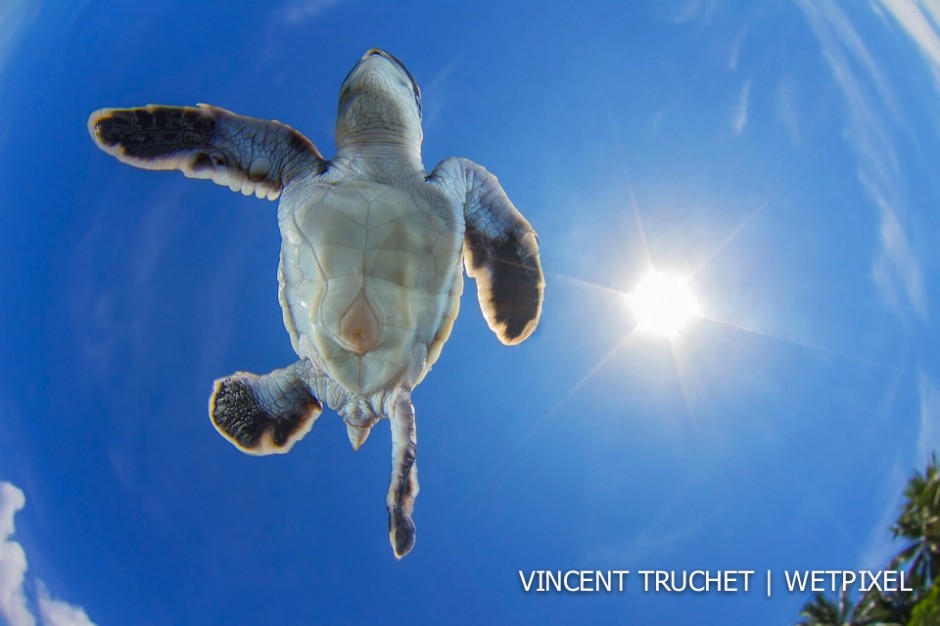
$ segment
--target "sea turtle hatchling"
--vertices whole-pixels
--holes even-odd
[[[509,200],[495,177],[478,164],[462,158],[446,158],[428,175],[421,161],[421,100],[418,85],[401,62],[382,50],[371,49],[358,61],[341,87],[336,132],[337,156],[326,161],[309,139],[285,124],[241,116],[214,106],[180,107],[150,105],[138,108],[97,110],[89,117],[88,128],[98,147],[126,164],[153,170],[181,170],[187,177],[209,179],[246,194],[279,201],[278,219],[282,241],[278,274],[278,297],[297,362],[263,375],[240,372],[215,381],[208,409],[215,428],[241,451],[258,455],[286,452],[311,429],[325,403],[343,417],[353,449],[359,449],[377,420],[388,417],[392,431],[392,472],[387,497],[390,542],[397,557],[405,556],[414,546],[415,528],[411,516],[417,489],[415,413],[410,396],[439,356],[456,318],[463,284],[461,261],[477,283],[480,304],[487,323],[504,344],[517,344],[533,333],[539,319],[544,285],[535,231]]]

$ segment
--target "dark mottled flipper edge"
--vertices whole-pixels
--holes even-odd
[[[537,327],[541,311],[544,287],[544,280],[540,263],[537,235],[529,223],[513,205],[495,177],[480,165],[463,158],[448,158],[441,162],[432,173],[430,180],[446,186],[455,194],[464,198],[465,238],[465,265],[468,274],[477,281],[478,298],[484,315],[490,328],[504,344],[513,345],[525,340]]]
[[[323,171],[324,161],[314,144],[302,134],[283,123],[241,116],[218,107],[202,104],[197,107],[182,107],[155,105],[123,109],[101,109],[92,113],[88,121],[89,132],[99,147],[119,160],[139,168],[153,170],[179,170],[191,178],[208,179],[244,194],[275,200],[291,179],[310,171]]]
[[[322,404],[312,395],[303,381],[294,376],[289,368],[263,376],[242,372],[215,381],[209,404],[209,410],[211,421],[220,434],[243,452],[254,455],[286,453],[309,432],[322,410]]]
[[[485,318],[489,326],[504,344],[515,345],[526,339],[537,327],[540,316],[544,286],[538,253],[538,245],[534,230],[521,228],[510,230],[496,237],[491,237],[468,225],[465,243],[465,262],[467,273],[477,281],[478,298]]]

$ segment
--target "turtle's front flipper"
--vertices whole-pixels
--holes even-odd
[[[295,443],[308,433],[322,410],[322,404],[312,394],[302,374],[304,366],[299,362],[286,368],[276,370],[263,376],[242,372],[215,381],[209,404],[209,413],[213,424],[222,435],[243,452],[254,455],[262,455],[288,452]]]
[[[416,463],[416,434],[414,409],[409,397],[399,400],[395,405],[390,418],[392,438],[392,475],[387,497],[387,508],[389,516],[389,538],[396,557],[401,558],[410,552],[415,542],[415,526],[411,516],[419,489]]]
[[[536,328],[540,316],[544,285],[536,233],[529,223],[512,204],[495,177],[480,165],[463,158],[449,158],[442,161],[431,174],[429,181],[443,185],[452,193],[464,199],[465,235],[465,264],[468,274],[477,281],[478,296],[482,310],[489,326],[504,344],[516,344],[527,338]]]
[[[254,193],[260,198],[275,199],[292,178],[310,171],[319,172],[324,168],[323,158],[310,140],[285,124],[241,116],[214,106],[182,107],[149,105],[144,107],[124,109],[101,109],[93,113],[88,120],[89,131],[100,148],[123,162],[143,169],[160,170],[178,169],[191,178],[209,179],[247,195]]]

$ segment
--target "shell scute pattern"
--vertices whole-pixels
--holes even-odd
[[[373,182],[354,180],[336,184],[322,185],[306,196],[307,200],[282,217],[283,243],[282,279],[287,282],[281,300],[298,348],[306,344],[299,339],[306,334],[311,348],[322,357],[324,368],[341,383],[364,394],[367,389],[382,387],[406,369],[415,369],[415,358],[424,359],[431,344],[440,339],[440,325],[457,304],[454,291],[462,238],[431,205],[436,198]],[[452,207],[445,203],[441,210],[445,212]]]

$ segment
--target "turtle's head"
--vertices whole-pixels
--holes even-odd
[[[373,48],[366,52],[346,78],[341,88],[336,133],[338,147],[350,143],[362,145],[391,143],[402,144],[419,151],[422,139],[421,118],[421,96],[419,87],[410,73],[397,58],[381,50]]]

